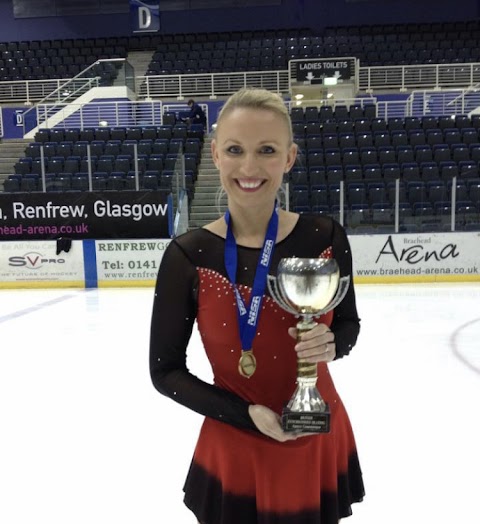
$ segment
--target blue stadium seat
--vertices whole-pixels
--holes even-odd
[[[415,181],[420,180],[420,172],[418,164],[415,162],[409,162],[401,164],[402,179],[406,181]]]
[[[323,165],[316,167],[309,167],[308,171],[309,175],[311,189],[315,188],[326,183],[326,170]]]

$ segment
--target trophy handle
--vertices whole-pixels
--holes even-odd
[[[277,278],[269,274],[267,278],[267,283],[268,289],[270,293],[273,298],[283,309],[292,314],[298,317],[299,315],[298,311],[293,308],[284,298],[279,289]]]

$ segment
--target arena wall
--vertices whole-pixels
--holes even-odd
[[[356,0],[285,0],[278,6],[265,6],[242,8],[192,10],[165,12],[161,14],[161,33],[179,33],[258,30],[289,28],[309,28],[319,31],[326,27],[349,25],[404,23],[427,23],[472,20],[479,17],[480,9],[478,0],[424,0],[420,3],[413,0],[372,0],[368,1]],[[0,2],[0,41],[8,41],[119,36],[131,34],[130,13],[114,14],[91,15],[14,19],[12,1]]]
[[[150,287],[154,286],[158,269],[164,252],[170,241],[165,239],[109,240],[74,240],[69,251],[58,253],[57,241],[10,241],[0,242],[0,288],[47,288]],[[465,282],[480,281],[480,233],[455,233],[376,235],[350,236],[354,265],[354,279],[356,283],[390,283]]]

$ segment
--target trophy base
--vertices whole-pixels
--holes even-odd
[[[322,412],[294,412],[285,407],[282,413],[282,427],[285,432],[314,433],[328,433],[330,430],[330,410],[328,404],[326,406],[326,410]]]

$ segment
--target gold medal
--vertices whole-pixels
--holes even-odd
[[[248,350],[246,351],[242,351],[242,355],[240,358],[238,366],[239,373],[245,378],[249,378],[255,373],[256,367],[256,360],[252,350]]]

